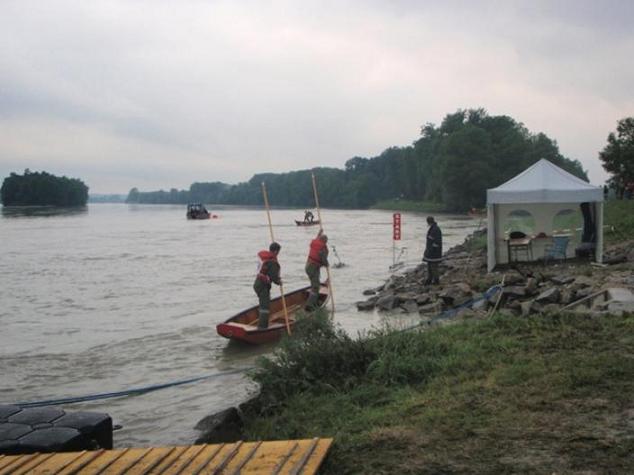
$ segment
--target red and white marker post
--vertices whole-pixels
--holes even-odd
[[[401,213],[393,213],[393,267],[396,263],[396,241],[401,241]]]

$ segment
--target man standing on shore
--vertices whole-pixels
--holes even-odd
[[[321,228],[315,239],[311,240],[309,254],[307,260],[305,269],[310,281],[311,287],[308,300],[305,309],[311,312],[317,305],[320,287],[320,268],[323,266],[328,267],[328,256],[327,237]]]
[[[259,300],[259,311],[258,328],[262,329],[266,329],[269,323],[270,293],[272,282],[278,285],[281,285],[280,270],[280,266],[277,260],[277,256],[281,248],[280,244],[274,242],[269,245],[269,250],[263,250],[258,253],[260,260],[258,271],[253,287]]]
[[[426,240],[426,247],[424,252],[423,261],[427,262],[428,272],[424,285],[439,285],[439,264],[442,259],[442,233],[438,225],[433,217],[429,216],[427,219],[427,223],[429,227]]]

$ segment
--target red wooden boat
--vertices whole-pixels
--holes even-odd
[[[277,340],[287,333],[281,296],[271,300],[269,324],[268,328],[262,329],[257,328],[258,318],[258,309],[257,305],[235,315],[224,322],[217,325],[217,333],[226,338],[254,344],[260,344],[272,342]],[[297,312],[302,309],[308,299],[310,286],[284,294],[285,298],[291,332],[296,319]],[[320,288],[319,307],[324,307],[329,297],[327,284],[322,283]]]
[[[320,220],[306,221],[295,220],[296,225],[299,226],[307,226],[318,225],[320,224]]]

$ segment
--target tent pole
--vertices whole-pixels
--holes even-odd
[[[595,258],[596,262],[601,263],[603,262],[603,202],[595,202],[596,218],[595,217],[596,231],[596,239]]]
[[[497,263],[495,258],[496,254],[495,244],[496,246],[496,238],[495,219],[494,215],[495,211],[495,204],[488,204],[487,207],[487,271],[491,272]]]

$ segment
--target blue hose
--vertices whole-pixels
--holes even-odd
[[[242,373],[247,370],[253,368],[244,368],[242,369],[234,370],[202,376],[166,383],[153,385],[121,391],[95,394],[82,396],[31,402],[20,402],[12,404],[23,408],[32,407],[39,407],[74,403],[92,401],[111,398],[144,394],[150,392],[171,387],[187,384],[222,376]]]

